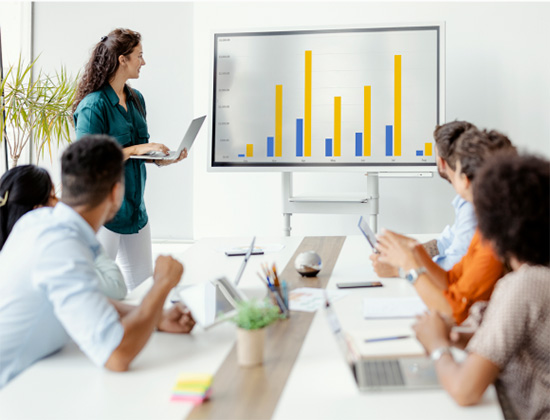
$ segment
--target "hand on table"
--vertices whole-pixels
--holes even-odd
[[[158,324],[158,330],[171,333],[183,333],[185,334],[190,333],[195,325],[195,321],[192,316],[188,308],[178,301],[170,308],[164,311],[161,319]]]
[[[372,262],[373,268],[376,274],[380,277],[386,278],[389,277],[399,277],[399,272],[398,268],[390,264],[381,262],[380,259],[380,254],[373,253],[368,257]]]

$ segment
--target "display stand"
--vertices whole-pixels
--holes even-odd
[[[285,236],[290,236],[291,228],[291,215],[295,213],[330,214],[345,214],[368,215],[369,225],[376,234],[378,230],[379,198],[379,177],[433,177],[433,172],[396,173],[392,172],[369,172],[365,174],[367,181],[366,193],[355,193],[325,196],[294,196],[293,191],[293,172],[282,172],[282,186],[283,220],[284,224],[283,231]]]
[[[290,236],[291,228],[291,215],[294,213],[345,214],[369,215],[369,225],[375,233],[377,230],[377,218],[379,210],[378,202],[379,198],[379,174],[376,172],[366,174],[367,180],[367,191],[364,193],[342,195],[320,196],[293,196],[293,173],[285,171],[282,175],[282,193],[284,225],[283,229],[285,236]]]

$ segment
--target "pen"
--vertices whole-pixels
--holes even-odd
[[[414,337],[411,335],[404,335],[402,336],[394,336],[377,338],[367,339],[366,338],[365,343],[377,342],[394,340],[410,338]]]
[[[289,308],[288,295],[288,288],[287,283],[284,279],[281,283],[283,298],[283,300],[287,308]]]

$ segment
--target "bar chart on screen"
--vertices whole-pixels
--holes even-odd
[[[212,164],[245,165],[433,165],[435,160],[432,133],[440,118],[440,102],[439,27],[418,27],[237,33],[215,34],[215,56]]]

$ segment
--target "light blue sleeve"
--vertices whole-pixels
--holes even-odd
[[[434,262],[447,271],[451,269],[456,263],[460,261],[467,251],[473,236],[477,227],[477,221],[473,206],[470,202],[463,201],[456,210],[455,222],[451,227],[447,226],[438,239],[437,244],[440,254],[434,258]]]
[[[122,274],[116,262],[109,257],[102,246],[95,260],[95,269],[98,280],[99,289],[109,298],[119,300],[123,299],[127,293],[127,288]]]
[[[98,366],[103,366],[122,340],[124,330],[116,310],[99,290],[94,265],[94,254],[88,245],[79,238],[52,233],[48,233],[46,238],[41,238],[40,242],[44,244],[38,256],[32,279],[33,285],[45,294],[53,307],[55,315],[70,336],[84,353]]]

